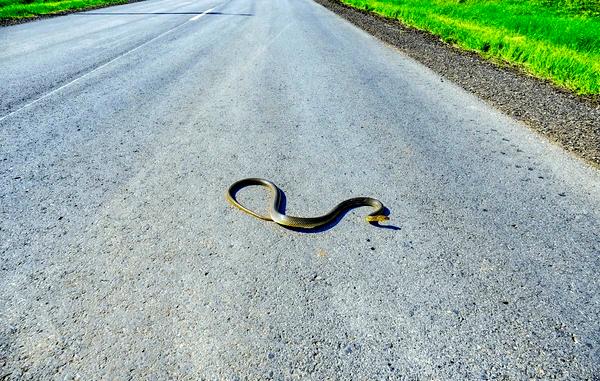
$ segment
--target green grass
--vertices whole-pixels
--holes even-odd
[[[60,0],[56,1],[38,0],[0,0],[0,21],[15,20],[37,17],[43,15],[47,15],[59,13],[67,11],[72,11],[92,8],[102,6],[106,6],[126,3],[130,0]]]
[[[547,79],[562,87],[583,95],[600,95],[600,0],[339,0],[346,4],[391,18],[397,19],[410,26],[433,33],[447,42],[468,50],[479,52],[483,57],[499,62],[515,64],[536,77]]]

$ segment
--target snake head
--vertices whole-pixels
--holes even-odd
[[[373,222],[380,222],[389,220],[389,217],[384,215],[369,215],[366,217],[366,221],[370,223]]]

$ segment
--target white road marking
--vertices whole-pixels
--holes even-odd
[[[204,12],[189,19],[189,21],[195,21],[199,19],[216,8],[217,7],[215,7],[205,11]]]
[[[65,88],[85,78],[91,74],[128,55],[158,39],[172,32],[188,23],[188,22],[196,20],[215,9],[217,7],[213,7],[179,25],[172,28],[145,42],[130,50],[125,52],[118,56],[73,80],[59,87],[54,89],[38,98],[11,112],[1,117],[0,118],[0,122],[21,111],[43,100]]]

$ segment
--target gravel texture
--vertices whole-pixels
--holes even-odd
[[[0,30],[0,72],[8,85],[0,86],[0,380],[258,380],[329,380],[593,379],[600,370],[600,172],[448,80],[310,0],[153,0],[7,27]],[[223,193],[234,181],[251,176],[268,178],[285,190],[290,215],[318,215],[347,197],[366,195],[378,198],[391,210],[391,222],[401,230],[377,229],[363,221],[364,207],[350,212],[335,227],[316,234],[293,232],[248,216],[227,203]],[[241,191],[239,200],[262,212],[266,201],[265,190],[254,188]]]
[[[556,87],[549,82],[532,77],[514,67],[497,65],[481,58],[478,54],[455,48],[429,33],[404,26],[400,22],[350,7],[335,0],[314,0],[318,3],[333,11],[378,38],[396,47],[406,54],[476,95],[508,115],[525,123],[535,131],[542,134],[596,166],[600,166],[600,99],[596,97],[582,97]]]

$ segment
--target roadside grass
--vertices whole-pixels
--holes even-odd
[[[44,15],[48,15],[71,11],[94,8],[96,7],[122,4],[130,2],[129,0],[60,0],[56,1],[38,0],[0,0],[0,21],[12,21],[36,17]]]
[[[600,0],[339,0],[345,4],[390,18],[397,19],[406,25],[430,32],[447,42],[468,50],[475,51],[485,58],[518,66],[534,76],[552,81],[557,85],[571,90],[581,95],[600,95]]]

